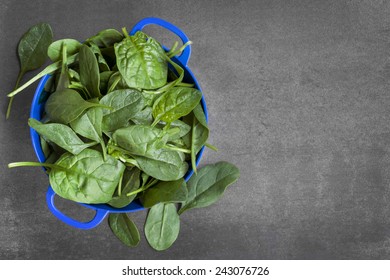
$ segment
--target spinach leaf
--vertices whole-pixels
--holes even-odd
[[[109,71],[110,71],[110,68],[104,58],[98,46],[92,42],[89,43],[90,48],[95,55],[98,63],[99,69],[100,72]]]
[[[118,69],[130,88],[151,89],[155,89],[164,86],[167,81],[167,73],[168,65],[164,51],[160,44],[152,38],[139,31],[135,35],[131,36],[127,35],[125,29],[124,32],[126,37],[120,42],[115,44],[115,52]]]
[[[188,114],[195,108],[200,101],[203,94],[198,90],[194,88],[180,87],[174,87],[169,90],[161,96],[156,100],[153,106],[153,117],[155,118],[154,122],[152,126],[156,125],[160,120],[169,123],[179,119],[179,118]]]
[[[108,87],[107,92],[109,93],[115,90],[122,89],[126,89],[128,88],[121,75],[120,72],[116,72],[112,74],[108,82],[107,89]]]
[[[131,155],[135,155],[146,156],[151,153],[151,150],[160,149],[165,144],[167,139],[164,139],[162,130],[150,126],[140,125],[130,125],[130,126],[123,128],[118,129],[113,133],[112,138],[117,145],[127,150]]]
[[[52,151],[48,142],[42,137],[40,137],[40,144],[44,155],[46,159],[49,158],[49,157],[52,152]]]
[[[102,108],[96,107],[88,108],[87,111],[79,117],[70,123],[71,128],[77,133],[82,136],[93,141],[100,142],[102,139],[101,123],[103,118]]]
[[[183,137],[189,133],[191,129],[191,126],[184,122],[180,120],[176,120],[170,123],[170,127],[168,131],[169,137],[169,141],[173,141],[175,140]],[[164,123],[159,123],[161,124],[156,125],[156,127],[161,128],[166,125],[168,124]]]
[[[62,49],[65,44],[67,46],[67,50],[66,52],[67,56],[70,56],[75,54],[78,53],[80,48],[82,44],[78,41],[74,39],[62,39],[54,42],[50,44],[47,49],[47,54],[51,61],[54,62],[61,60],[62,56]]]
[[[64,149],[73,154],[78,154],[85,149],[94,145],[96,145],[96,142],[88,143],[84,143],[75,133],[71,128],[65,125],[56,123],[43,124],[35,119],[30,118],[28,122],[30,127],[37,131],[37,133],[43,137],[47,140],[54,143]]]
[[[17,88],[8,94],[7,95],[8,97],[12,97],[16,95],[29,86],[43,77],[48,74],[52,74],[56,71],[61,68],[62,64],[60,61],[54,63],[49,65],[40,72],[35,76],[21,86]],[[76,54],[69,57],[68,56],[67,63],[68,65],[73,64],[78,58],[78,54]]]
[[[77,155],[73,155],[69,153],[63,154],[49,173],[49,177],[52,188],[61,197],[74,201],[84,203],[106,203],[111,200],[113,194],[119,182],[125,167],[121,162],[108,155],[106,160],[104,160],[101,153],[95,150],[90,149],[86,149]]]
[[[67,64],[67,46],[64,42],[62,49],[62,66],[58,81],[56,89],[56,91],[62,90],[68,88],[70,84],[70,79],[69,70]]]
[[[113,46],[114,44],[119,42],[123,40],[123,35],[118,31],[114,29],[107,29],[101,31],[95,35],[85,41],[88,42],[92,42],[98,46],[100,48],[105,48]]]
[[[148,242],[152,248],[159,251],[168,249],[174,242],[177,238],[180,230],[180,220],[176,210],[175,204],[171,203],[166,204],[160,203],[150,208],[145,224],[145,235]]]
[[[19,43],[18,48],[18,53],[20,61],[21,71],[23,73],[36,69],[42,66],[46,59],[46,53],[49,46],[52,42],[53,36],[52,30],[50,25],[46,23],[41,23],[32,27],[24,34]]]
[[[188,88],[188,84],[184,83],[182,83],[182,81],[184,77],[184,69],[180,66],[174,62],[167,56],[165,54],[165,58],[170,65],[174,68],[176,72],[179,76],[177,78],[176,74],[168,68],[168,77],[173,77],[173,80],[167,83],[163,86],[157,89],[153,90],[143,90],[144,93],[149,94],[155,95],[159,95],[166,92],[167,91],[176,86],[182,85]],[[170,75],[170,73],[174,73],[175,74]]]
[[[108,220],[110,228],[117,238],[121,241],[126,245],[130,247],[134,247],[138,245],[140,241],[140,235],[138,230],[134,222],[130,219],[126,213],[111,213]]]
[[[167,182],[162,181],[158,183],[152,187],[147,189],[144,193],[141,199],[142,203],[144,207],[149,208],[161,202],[163,203],[176,202],[183,202],[187,200],[188,193],[185,182],[183,178],[175,181],[165,181]]]
[[[20,64],[20,69],[15,86],[15,89],[17,89],[22,78],[26,72],[34,70],[42,66],[46,59],[46,51],[48,47],[51,43],[53,38],[52,30],[50,25],[46,23],[39,23],[28,30],[22,37],[18,45],[18,53]],[[9,101],[9,103],[6,114],[6,118],[9,118],[12,105],[13,101],[13,96]]]
[[[134,89],[126,89],[124,90],[116,90],[107,94],[100,100],[100,104],[108,106],[112,108],[112,110],[104,109],[103,112],[102,130],[106,133],[107,132],[112,132],[122,127],[127,125],[130,119],[139,111],[144,107],[144,100],[142,94],[138,91]]]
[[[130,193],[136,190],[140,187],[140,171],[138,168],[134,167],[130,169],[127,168],[124,173],[123,176],[121,190],[117,189],[113,198],[107,203],[113,207],[117,208],[121,208],[126,206],[132,202],[136,196],[136,194],[132,195],[127,195]]]
[[[105,143],[102,136],[101,123],[102,123],[103,115],[102,108],[98,107],[93,107],[88,109],[85,113],[78,118],[71,122],[70,123],[70,127],[77,133],[82,136],[86,138],[97,142],[101,144],[104,158],[106,155],[106,148]]]
[[[151,125],[153,121],[152,110],[153,109],[149,106],[146,106],[145,108],[135,114],[130,120],[136,124],[145,125]]]
[[[225,162],[219,162],[212,165],[208,165],[202,168],[195,174],[191,177],[187,184],[188,190],[188,198],[182,205],[178,213],[181,214],[189,209],[205,207],[210,205],[217,201],[222,195],[226,188],[237,180],[240,175],[239,169],[231,163]]]
[[[187,145],[191,150],[191,160],[192,168],[196,174],[197,170],[196,169],[196,155],[200,150],[206,143],[209,136],[209,131],[205,116],[201,104],[199,103],[190,114],[184,117],[183,120],[188,123],[192,126],[191,133],[183,138]]]
[[[101,97],[99,88],[100,82],[99,67],[95,56],[92,50],[86,45],[83,45],[80,47],[79,54],[80,80],[81,84],[85,86],[85,87],[89,93],[91,98],[97,97]]]
[[[68,68],[70,79],[71,77],[71,80],[78,82],[80,82],[80,76],[78,72],[73,69],[69,68]]]
[[[65,89],[63,90],[54,92],[48,99],[45,105],[45,110],[51,121],[64,124],[68,124],[76,119],[87,109],[93,107],[105,107],[100,104],[85,101],[80,95],[77,91],[70,89]]]
[[[188,164],[184,161],[181,153],[176,151],[164,149],[160,149],[158,150],[153,150],[149,151],[147,157],[134,155],[133,157],[136,161],[140,169],[152,177],[162,181],[174,181],[179,179],[184,176],[188,169]]]
[[[100,82],[99,89],[102,95],[106,94],[108,89],[108,85],[110,78],[115,72],[113,71],[105,71],[100,73]]]

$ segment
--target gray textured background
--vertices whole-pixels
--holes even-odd
[[[189,211],[182,216],[181,232],[175,244],[167,251],[158,253],[149,248],[144,237],[138,248],[128,249],[116,240],[105,222],[95,229],[84,231],[72,228],[59,221],[46,209],[45,196],[48,179],[40,168],[7,169],[6,164],[13,161],[35,160],[29,137],[27,119],[35,85],[16,98],[11,120],[0,119],[0,258],[5,259],[347,259],[390,259],[390,117],[389,113],[390,97],[390,5],[388,1],[186,1],[28,1],[0,0],[0,53],[1,117],[5,114],[7,100],[5,94],[12,89],[18,70],[16,49],[19,38],[31,25],[44,20],[52,25],[56,39],[68,37],[82,40],[105,28],[131,27],[142,18],[149,16],[161,17],[180,27],[194,43],[189,65],[203,88],[210,114],[211,142],[219,148],[218,153],[207,150],[202,164],[225,160],[233,162],[241,169],[241,178],[218,203],[208,208]],[[71,204],[59,202],[64,211],[81,219],[88,219],[92,214]],[[157,28],[146,28],[159,39],[168,43],[173,37]],[[142,230],[145,212],[132,215]]]

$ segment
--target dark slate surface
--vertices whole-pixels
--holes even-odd
[[[33,24],[42,21],[52,24],[56,39],[69,37],[82,40],[104,28],[131,27],[142,18],[149,16],[161,17],[180,27],[194,43],[189,66],[202,86],[210,112],[211,142],[219,148],[219,152],[207,151],[201,164],[225,160],[235,163],[241,170],[241,179],[225,193],[223,199],[213,206],[183,214],[179,238],[171,248],[164,252],[156,252],[147,245],[144,236],[138,248],[128,249],[115,239],[105,221],[95,229],[84,231],[69,227],[56,219],[48,210],[45,203],[45,193],[49,178],[38,168],[7,169],[6,165],[13,161],[36,160],[30,141],[27,120],[35,85],[16,98],[11,120],[0,119],[0,259],[390,259],[390,118],[389,114],[390,94],[390,4],[385,1],[154,1],[22,1],[0,0],[0,54],[1,116],[5,114],[7,100],[5,94],[12,90],[18,71],[18,63],[15,50],[20,36]],[[86,221],[93,214],[73,204],[59,202],[64,212]],[[174,37],[158,28],[146,28],[150,33],[167,44]],[[131,215],[142,230],[145,211]]]

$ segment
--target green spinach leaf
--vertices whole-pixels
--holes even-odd
[[[149,125],[149,127],[152,123],[153,122],[152,109],[150,106],[146,106],[145,108],[135,114],[130,120],[136,124],[143,125]]]
[[[179,119],[179,118],[188,114],[195,108],[200,101],[203,94],[198,90],[194,88],[182,87],[174,87],[169,90],[161,96],[156,100],[153,106],[153,113],[154,121],[153,126],[157,124],[159,121],[163,121],[169,123]]]
[[[159,129],[144,125],[130,125],[130,126],[123,128],[118,129],[113,133],[112,138],[117,145],[127,150],[131,155],[135,155],[146,156],[156,149],[161,149],[167,140],[166,137],[163,137],[163,131]]]
[[[54,42],[50,44],[47,49],[47,54],[51,61],[54,62],[61,60],[62,56],[62,49],[65,44],[67,46],[67,50],[66,52],[67,56],[70,56],[75,54],[78,53],[80,48],[82,44],[78,41],[74,39],[62,39]]]
[[[69,153],[64,153],[55,164],[54,168],[49,173],[49,177],[52,188],[61,197],[74,201],[84,203],[106,203],[110,201],[124,171],[125,167],[121,162],[110,156],[105,160],[100,152],[90,149],[86,149],[77,155],[73,155]]]
[[[105,107],[95,103],[85,101],[80,95],[77,91],[70,89],[65,89],[63,90],[57,91],[50,95],[45,105],[45,110],[51,121],[64,124],[68,124],[78,118],[83,112],[89,108],[94,107]],[[104,109],[108,111],[110,109]]]
[[[37,131],[37,133],[43,137],[47,140],[54,143],[69,152],[73,154],[78,154],[85,149],[92,146],[96,145],[96,142],[88,143],[84,143],[76,134],[71,128],[65,125],[56,123],[43,124],[35,119],[30,118],[28,122],[30,127]]]
[[[140,235],[138,230],[134,222],[130,219],[126,213],[111,213],[108,220],[110,228],[117,238],[121,241],[126,245],[130,247],[134,247],[138,245],[140,241]]]
[[[125,35],[126,37],[120,42],[115,44],[115,51],[118,69],[130,88],[151,89],[155,89],[164,86],[167,81],[167,73],[168,65],[164,51],[160,44],[152,38],[139,31],[135,35],[131,36]]]
[[[112,108],[112,110],[104,109],[103,112],[102,130],[105,132],[112,132],[122,127],[127,125],[130,119],[139,111],[144,107],[144,100],[142,94],[138,91],[134,89],[127,89],[123,90],[116,90],[106,95],[100,100],[100,104],[108,106]]]
[[[183,139],[188,147],[190,147],[191,151],[191,159],[192,169],[197,173],[196,166],[196,155],[200,150],[206,143],[209,136],[209,131],[205,116],[200,102],[194,109],[191,113],[183,118],[184,121],[192,126],[191,133],[183,137]]]
[[[80,47],[79,54],[80,80],[81,84],[85,86],[85,87],[89,93],[91,98],[97,98],[101,97],[100,91],[99,89],[100,81],[99,68],[98,63],[94,54],[92,50],[86,45],[83,45]]]
[[[103,115],[102,108],[98,107],[93,107],[88,109],[85,113],[78,118],[71,122],[70,123],[70,127],[77,133],[82,136],[86,138],[100,143],[104,158],[106,155],[106,146],[102,134],[101,126]]]
[[[89,45],[91,50],[92,50],[96,57],[98,63],[99,69],[100,72],[109,71],[110,71],[110,68],[102,54],[98,46],[92,42],[90,42]]]
[[[100,82],[99,89],[102,95],[106,94],[108,90],[108,85],[110,78],[115,72],[113,71],[105,71],[100,73]]]
[[[157,150],[152,150],[148,152],[148,157],[133,155],[134,159],[136,160],[138,164],[140,169],[152,177],[162,181],[174,181],[179,179],[184,176],[188,169],[188,164],[184,161],[182,153],[175,151],[164,149]]]
[[[20,64],[20,69],[17,80],[15,85],[15,89],[17,89],[22,78],[26,72],[34,70],[42,66],[46,59],[46,53],[47,49],[51,43],[53,38],[52,30],[50,25],[46,23],[40,23],[30,28],[22,37],[18,45],[18,53]],[[13,101],[13,97],[10,98],[6,114],[6,118],[9,118],[12,105]]]
[[[180,230],[180,221],[175,205],[171,203],[166,204],[160,203],[150,208],[145,224],[145,235],[148,242],[152,248],[159,251],[168,249],[174,242],[177,238]]]
[[[58,81],[56,89],[56,91],[62,90],[68,88],[70,84],[70,79],[69,70],[67,64],[67,46],[64,42],[62,49],[62,66]]]
[[[180,120],[176,120],[172,122],[171,122],[169,127],[170,127],[168,131],[169,137],[169,141],[173,141],[179,139],[183,137],[189,133],[191,129],[191,126],[184,122]],[[161,123],[157,125],[155,127],[162,128],[168,124],[164,123]]]
[[[52,74],[56,71],[62,67],[62,65],[61,61],[58,61],[54,63],[49,65],[40,72],[35,76],[21,86],[17,88],[8,94],[7,95],[8,97],[12,97],[16,95],[32,84],[48,74]],[[73,64],[78,58],[78,54],[71,55],[73,56],[68,57],[67,62],[68,65]]]
[[[188,198],[182,205],[178,213],[181,214],[189,209],[205,207],[210,205],[217,201],[222,195],[226,188],[233,183],[239,178],[240,173],[238,168],[232,164],[227,162],[219,162],[212,165],[208,165],[202,168],[195,174],[191,177],[187,184],[188,190]]]
[[[144,207],[149,208],[159,203],[168,203],[183,202],[187,200],[188,193],[185,182],[183,178],[175,181],[168,181],[166,182],[162,181],[158,183],[152,187],[147,189],[144,193],[141,199],[142,203]]]
[[[107,29],[101,31],[95,35],[85,41],[90,42],[92,42],[98,46],[100,48],[105,48],[112,47],[114,44],[119,42],[123,40],[123,35],[118,31],[114,29]]]
[[[127,195],[136,190],[140,187],[140,173],[141,173],[139,169],[135,167],[131,168],[131,169],[127,168],[124,173],[123,176],[121,189],[119,191],[119,187],[116,191],[115,194],[112,199],[107,203],[110,205],[116,208],[121,208],[126,206],[132,202],[135,198],[137,194],[131,195]]]

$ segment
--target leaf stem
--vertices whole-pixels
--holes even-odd
[[[178,45],[178,41],[175,41],[173,45],[170,50],[165,54],[169,57],[170,57],[170,56],[176,49]]]
[[[132,195],[137,194],[144,191],[158,182],[160,180],[154,179],[153,180],[144,186],[138,189],[127,194],[127,196],[131,196]]]
[[[53,164],[46,163],[32,162],[13,162],[8,164],[8,168],[23,167],[44,167],[53,168],[57,168],[57,165]]]
[[[108,90],[107,93],[109,93],[113,91],[120,81],[122,77],[120,76],[116,77],[115,79]]]
[[[25,72],[26,71],[20,70],[15,84],[14,90],[15,90],[19,87],[19,83],[20,83],[22,77],[24,76]],[[14,97],[11,97],[9,101],[9,102],[6,114],[6,119],[8,119],[10,115],[12,105]]]
[[[52,74],[53,73],[57,70],[62,67],[62,61],[58,61],[50,65],[45,68],[39,73],[24,84],[13,91],[6,96],[11,97],[13,97],[14,96],[44,76],[48,74]],[[73,63],[75,62],[78,55],[79,54],[75,54],[69,57],[68,58],[68,65]]]
[[[123,33],[126,38],[130,38],[129,33],[126,28],[127,27],[123,27],[122,30]]]
[[[179,83],[177,83],[176,86],[185,87],[189,87],[190,88],[194,87],[194,84],[181,82]]]
[[[122,173],[122,176],[121,174],[120,179],[118,185],[118,196],[121,196],[122,189],[122,185],[123,177],[124,173]]]
[[[172,53],[170,50],[169,54],[170,59],[171,58],[181,53],[187,46],[192,44],[193,42],[191,41],[186,42],[183,46],[182,44],[182,47],[175,51],[175,49]]]
[[[190,150],[178,147],[171,144],[166,144],[164,147],[171,150],[185,153],[191,154],[191,151]]]
[[[107,150],[104,142],[103,139],[100,141],[100,143],[102,150],[103,158],[105,162],[107,158]]]
[[[161,119],[156,118],[151,125],[153,127],[155,127],[158,123],[160,120]]]
[[[196,118],[194,116],[193,121],[191,136],[191,162],[192,168],[195,174],[197,173],[196,164],[196,158],[194,142],[195,142],[195,135],[194,130],[196,122]]]
[[[206,142],[205,145],[206,147],[216,152],[218,152],[218,148],[211,144]]]

